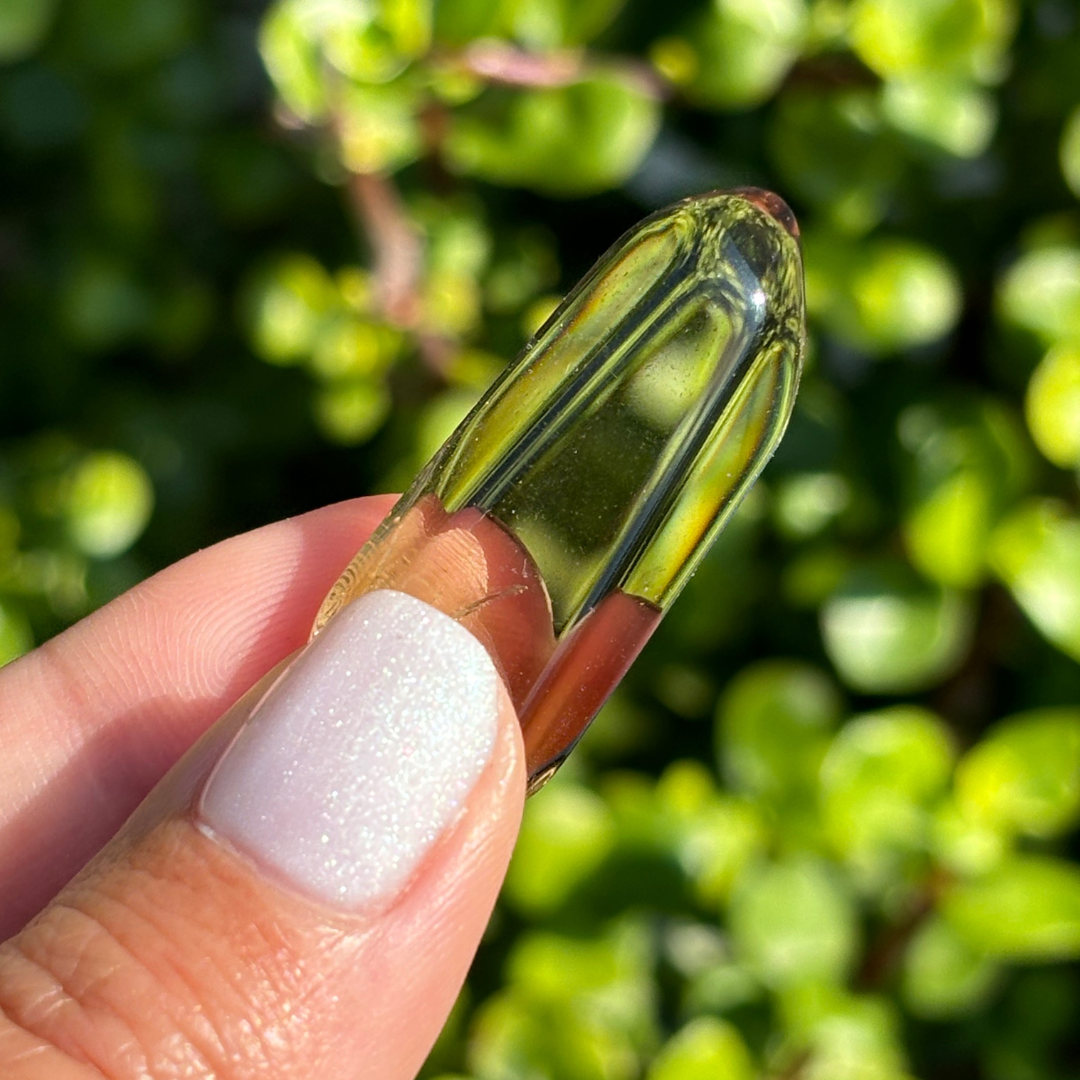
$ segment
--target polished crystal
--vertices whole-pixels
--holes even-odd
[[[465,624],[489,650],[503,675],[522,721],[532,791],[555,771],[635,657],[774,450],[790,416],[800,373],[805,331],[801,256],[794,219],[782,200],[768,192],[745,189],[693,197],[654,214],[624,235],[575,288],[434,457],[330,592],[317,617],[314,633],[355,597],[376,588],[397,588],[435,605]]]

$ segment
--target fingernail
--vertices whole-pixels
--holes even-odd
[[[364,595],[338,614],[272,688],[214,768],[200,801],[202,823],[266,869],[314,898],[352,909],[398,894],[439,835],[455,820],[494,750],[498,711],[498,675],[486,650],[467,630],[442,612],[404,593],[385,590]]]

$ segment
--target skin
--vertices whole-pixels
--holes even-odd
[[[453,1005],[501,884],[518,829],[525,783],[519,726],[504,692],[496,750],[457,821],[436,843],[402,893],[374,910],[344,913],[302,899],[196,829],[187,816],[188,793],[223,741],[222,727],[211,727],[248,687],[306,640],[318,605],[344,565],[393,504],[389,497],[355,500],[257,530],[202,551],[155,576],[0,673],[0,883],[0,985],[0,1074],[8,1080],[94,1080],[135,1077],[322,1077],[408,1078],[414,1076]],[[152,791],[128,826],[116,831]]]

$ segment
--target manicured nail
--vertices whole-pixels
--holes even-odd
[[[397,895],[441,833],[455,820],[494,750],[498,711],[498,675],[486,650],[468,631],[444,613],[404,593],[383,590],[364,595],[339,613],[275,684],[215,767],[200,800],[204,825],[274,874],[313,897],[344,907],[358,907]]]

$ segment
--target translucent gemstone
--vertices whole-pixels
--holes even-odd
[[[774,450],[789,419],[800,373],[805,334],[802,266],[794,217],[779,197],[755,188],[692,197],[652,215],[622,237],[580,282],[429,463],[326,597],[313,632],[358,595],[380,587],[403,590],[440,608],[465,624],[489,649],[506,681],[522,723],[532,791],[553,773],[616,685]]]

